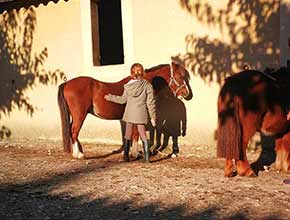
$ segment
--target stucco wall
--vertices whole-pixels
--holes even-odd
[[[186,52],[186,44],[185,39],[188,34],[194,32],[199,36],[206,35],[210,30],[212,38],[218,36],[219,34],[216,28],[206,28],[201,24],[197,22],[195,18],[182,9],[179,1],[171,0],[167,1],[142,0],[133,2],[134,48],[135,59],[143,64],[147,67],[170,62],[172,57]],[[199,77],[194,77],[191,73],[191,86],[195,97],[190,101],[184,101],[186,105],[187,110],[188,130],[187,137],[181,139],[187,143],[198,144],[213,144],[213,135],[216,124],[216,101],[219,88],[214,82],[210,85],[205,84]]]
[[[267,67],[278,67],[280,50],[279,37],[279,24],[280,19],[279,10],[279,2],[256,0],[246,4],[242,1],[232,1],[232,5],[227,1],[181,1],[171,0],[167,1],[142,0],[133,2],[134,52],[136,60],[141,62],[148,66],[169,62],[171,57],[175,57],[185,63],[192,76],[191,85],[194,92],[194,99],[185,103],[187,108],[189,129],[187,137],[182,139],[187,143],[200,144],[214,144],[214,132],[217,122],[216,106],[218,93],[224,77],[242,70],[244,64],[248,64],[250,68],[263,70]]]
[[[81,72],[82,64],[82,51],[81,28],[80,10],[79,1],[75,0],[66,2],[61,0],[57,4],[50,2],[45,7],[42,3],[37,8],[33,7],[35,12],[36,24],[35,30],[33,34],[32,53],[32,57],[37,54],[45,48],[47,48],[47,58],[45,58],[42,68],[48,71],[54,71],[58,69],[66,74],[67,78],[71,78],[77,75]],[[61,79],[56,86],[51,84],[41,85],[36,82],[32,88],[28,88],[25,92],[29,102],[34,106],[34,112],[31,118],[28,114],[26,110],[18,110],[14,103],[14,108],[7,118],[4,114],[1,120],[1,124],[11,128],[13,137],[46,137],[48,136],[55,137],[60,135],[60,130],[59,113],[57,105],[57,87],[62,81]],[[19,23],[23,22],[23,9],[18,12],[20,16]],[[1,74],[5,74],[9,75],[11,73],[1,71]]]
[[[281,57],[280,61],[281,65],[285,65],[287,62],[287,60],[290,60],[290,48],[286,45],[288,45],[288,39],[290,39],[290,27],[289,23],[290,19],[290,0],[281,0],[280,6],[280,41]]]

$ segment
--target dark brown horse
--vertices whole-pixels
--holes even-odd
[[[78,138],[79,133],[87,114],[90,113],[99,118],[110,120],[119,120],[122,118],[125,106],[111,102],[109,102],[104,99],[104,95],[108,94],[121,95],[123,92],[123,86],[130,80],[129,76],[120,81],[114,83],[102,82],[89,77],[77,77],[60,85],[58,92],[58,102],[61,115],[63,144],[64,151],[72,154],[76,158],[83,158],[84,156],[82,148]],[[170,64],[160,65],[147,70],[144,78],[150,82],[154,77],[159,76],[164,78],[169,85],[173,93],[177,96],[187,97],[190,93],[185,81],[188,76],[188,72],[181,66],[175,63]]]
[[[290,95],[289,91],[290,81],[290,71],[286,68],[280,68],[279,70],[270,72],[262,72],[251,70],[246,70],[227,78],[219,93],[218,102],[218,125],[217,156],[226,158],[226,162],[224,171],[224,175],[229,177],[234,175],[233,166],[236,165],[237,174],[241,176],[256,176],[247,159],[246,151],[248,143],[257,130],[269,135],[276,135],[276,168],[284,171],[288,171],[289,165],[289,151],[290,143],[289,122],[286,118],[285,106],[290,104]]]

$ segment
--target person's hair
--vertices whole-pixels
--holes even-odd
[[[144,69],[142,65],[139,63],[134,63],[131,67],[131,77],[134,78],[143,77],[144,73]]]

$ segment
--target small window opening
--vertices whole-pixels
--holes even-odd
[[[121,0],[91,0],[92,39],[93,60],[93,64],[96,66],[118,64],[124,64],[123,38],[122,22],[121,5]]]

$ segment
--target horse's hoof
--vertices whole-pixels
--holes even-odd
[[[265,172],[270,172],[270,168],[272,167],[264,165],[263,168]]]
[[[257,177],[257,175],[253,170],[249,168],[250,169],[247,169],[242,172],[238,172],[239,177],[240,176],[251,177]]]
[[[254,171],[250,170],[252,171],[248,171],[245,175],[245,177],[257,177],[257,175]]]
[[[288,162],[286,161],[284,161],[282,165],[282,170],[284,173],[288,173],[289,167]]]
[[[82,155],[84,154],[80,155],[79,154],[78,159],[83,160],[85,160],[86,159],[84,155]]]
[[[173,153],[172,155],[171,153],[171,158],[176,158],[177,156],[177,154]]]
[[[229,178],[233,177],[237,175],[237,172],[235,171],[231,171],[229,172],[225,172],[224,175],[225,177],[229,177]]]
[[[85,159],[85,157],[83,153],[79,153],[72,156],[75,158],[78,159]]]

